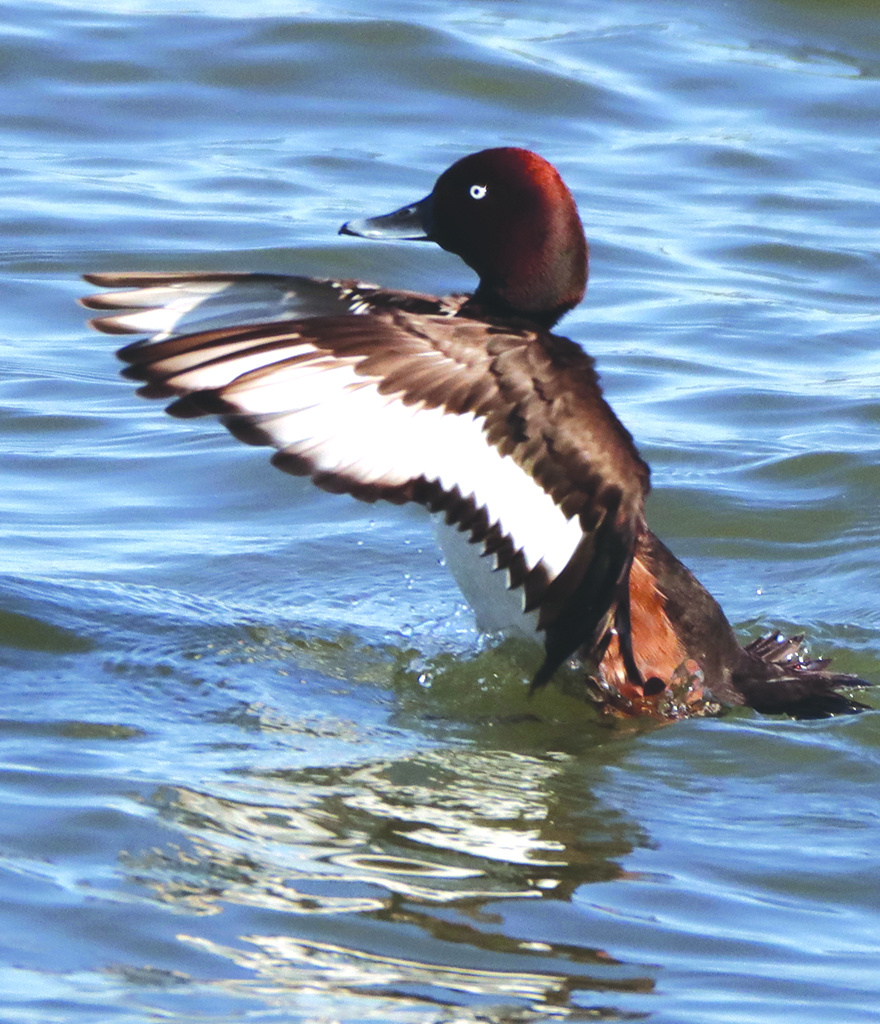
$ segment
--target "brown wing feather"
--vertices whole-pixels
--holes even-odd
[[[218,329],[126,346],[119,354],[128,364],[125,374],[145,383],[141,393],[151,397],[177,397],[169,410],[180,417],[216,413],[238,438],[280,448],[272,462],[288,472],[311,475],[320,486],[369,500],[418,501],[471,532],[524,589],[526,606],[540,608],[539,624],[547,633],[547,659],[534,683],[541,686],[561,662],[580,648],[599,656],[620,605],[628,601],[627,577],[648,487],[648,472],[630,437],[604,401],[591,359],[571,341],[528,328],[516,329],[461,317],[414,315],[394,308],[370,315],[321,317]],[[356,455],[330,464],[321,464],[322,437],[299,443],[285,436],[284,382],[305,371],[327,375],[330,369],[349,369],[356,375],[345,387],[352,402],[361,386],[377,396],[376,409],[408,407],[412,416],[424,417],[425,410],[436,410],[444,420],[476,418],[482,428],[477,441],[512,459],[554,501],[567,520],[576,520],[580,533],[567,564],[550,573],[542,563],[531,564],[517,542],[479,504],[474,495],[453,485],[454,470],[445,470],[443,478],[413,471],[404,480],[392,464],[387,471],[361,466]],[[95,283],[129,285],[134,279],[97,277]],[[452,465],[456,453],[426,453],[426,462],[437,457]],[[271,395],[274,405],[261,406],[264,395]],[[625,631],[628,615],[616,616]]]

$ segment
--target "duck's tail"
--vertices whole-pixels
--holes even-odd
[[[870,687],[871,683],[854,675],[828,671],[829,660],[808,658],[802,649],[803,635],[787,638],[778,633],[755,639],[743,649],[747,659],[743,670],[733,675],[732,683],[742,694],[746,704],[765,714],[783,713],[802,719],[829,717],[868,710],[869,706],[840,691]]]
[[[632,653],[641,678],[633,681],[614,637],[587,692],[610,713],[624,716],[647,715],[663,719],[715,712],[721,704],[750,706],[765,714],[786,714],[796,718],[818,718],[857,713],[869,707],[842,692],[872,685],[857,676],[828,671],[828,661],[809,658],[802,650],[803,637],[765,636],[742,647],[719,605],[693,575],[649,530],[639,538],[629,579]]]

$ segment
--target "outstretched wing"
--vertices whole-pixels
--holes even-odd
[[[154,336],[121,349],[125,376],[143,382],[142,396],[174,399],[167,411],[181,418],[215,413],[234,435],[249,443],[274,446],[273,463],[287,472],[310,476],[318,486],[370,501],[419,502],[468,533],[524,593],[524,610],[538,609],[538,627],[546,631],[547,657],[533,684],[542,685],[563,660],[581,648],[598,657],[613,625],[626,645],[628,626],[628,572],[636,536],[641,528],[649,475],[630,438],[602,397],[591,359],[569,340],[537,331],[412,309],[402,298],[366,315],[314,315],[300,304],[296,316],[176,334],[177,312],[193,300],[184,277],[152,278],[91,276],[93,283],[122,284],[136,291],[84,300],[92,309],[127,308],[137,312],[93,320],[94,327],[113,333],[155,331]],[[319,286],[338,290],[349,286],[298,278],[272,278],[271,288]],[[212,275],[192,278],[196,291],[230,279]]]
[[[392,291],[362,282],[259,273],[184,272],[180,273],[130,273],[106,272],[85,275],[85,280],[100,287],[124,290],[97,293],[82,299],[83,305],[102,314],[91,322],[98,329],[109,334],[151,334],[154,341],[173,335],[216,328],[276,322],[282,320],[363,313],[377,307],[401,308],[416,313],[454,314],[460,303],[412,292]]]

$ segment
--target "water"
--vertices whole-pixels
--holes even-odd
[[[7,1021],[454,1021],[863,1022],[880,1020],[880,735],[875,714],[815,724],[766,719],[747,712],[665,728],[601,726],[565,687],[526,701],[525,684],[540,654],[482,640],[434,551],[430,526],[413,510],[362,506],[284,476],[212,424],[171,421],[116,377],[112,339],[88,333],[74,304],[83,270],[221,268],[354,276],[438,293],[470,287],[469,271],[443,251],[336,237],[338,223],[418,199],[453,158],[492,144],[528,145],[556,163],[577,196],[593,250],[589,299],[563,326],[597,358],[609,397],[654,468],[650,523],[717,596],[744,637],[772,628],[803,630],[842,669],[880,680],[880,407],[877,125],[880,118],[880,27],[874,3],[785,0],[715,4],[522,0],[359,4],[15,2],[0,14],[0,436],[0,657],[4,703],[0,720],[0,1019]]]

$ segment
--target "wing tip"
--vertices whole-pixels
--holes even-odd
[[[117,336],[140,334],[147,334],[151,333],[143,328],[134,327],[125,323],[123,317],[112,316],[93,317],[87,321],[88,326],[100,333]]]

